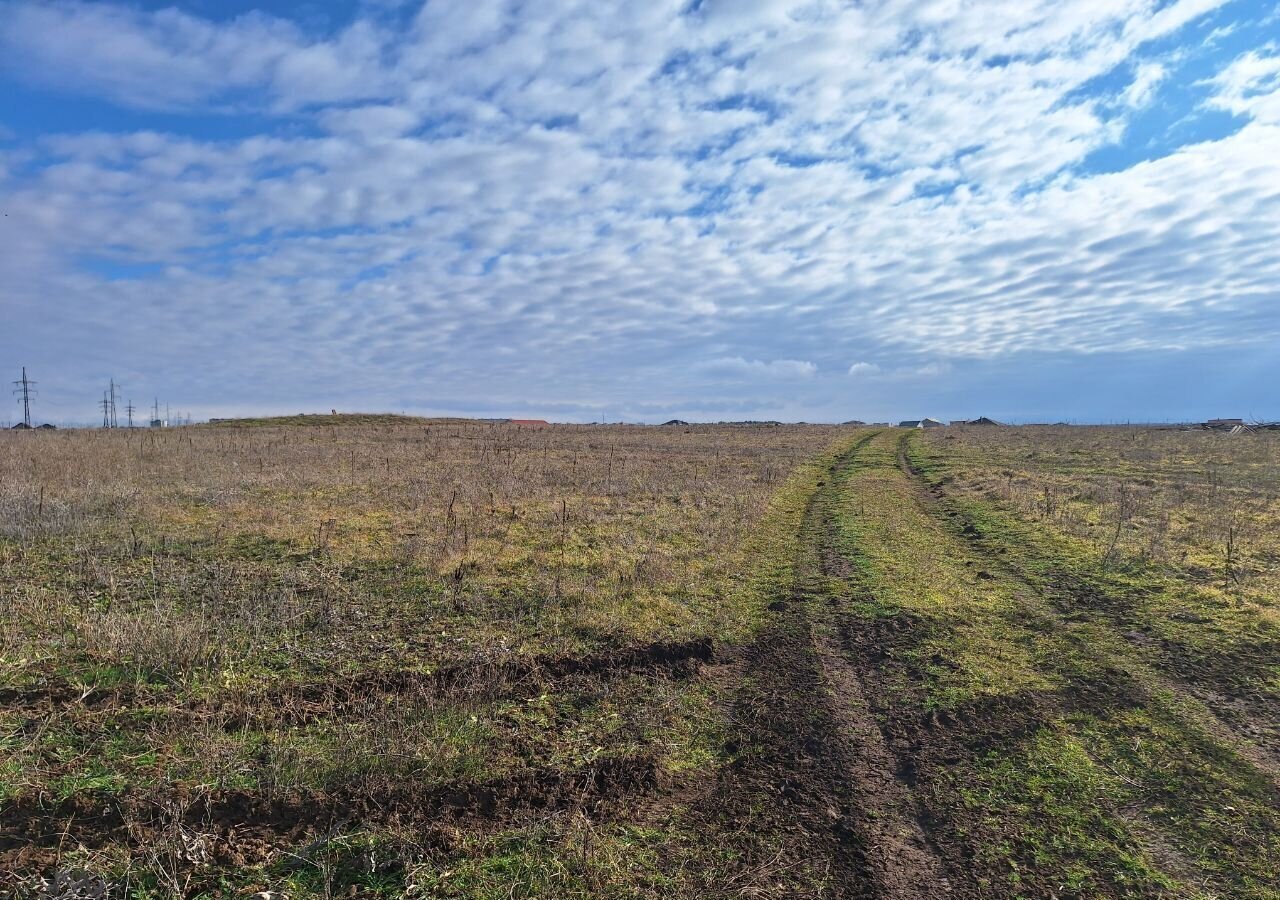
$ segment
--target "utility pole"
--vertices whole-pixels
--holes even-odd
[[[126,408],[128,427],[130,429],[134,429],[133,416],[135,408],[130,399],[127,403]]]
[[[24,416],[23,421],[25,426],[29,429],[31,425],[29,401],[31,393],[36,393],[30,389],[36,383],[28,380],[25,368],[25,365],[22,369],[22,378],[13,382],[15,386],[14,394],[21,393],[23,401]]]

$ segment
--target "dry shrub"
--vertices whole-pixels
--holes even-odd
[[[958,489],[977,492],[988,499],[1012,506],[1021,516],[1050,523],[1097,546],[1098,557],[1111,565],[1126,560],[1155,563],[1200,582],[1225,587],[1252,601],[1272,606],[1280,590],[1280,454],[1280,433],[1228,434],[1136,427],[1026,427],[1018,428],[953,428],[944,435],[925,434],[925,441],[945,443]]]
[[[130,485],[98,481],[90,478],[71,491],[55,491],[36,481],[21,481],[12,476],[0,481],[0,537],[28,539],[46,535],[63,535],[77,532],[90,524],[119,518],[136,502],[138,494]]]
[[[0,536],[27,540],[40,534],[62,534],[71,531],[81,518],[70,503],[60,498],[44,495],[44,490],[32,484],[0,483]]]
[[[191,618],[170,614],[141,613],[111,609],[102,613],[88,615],[75,625],[76,641],[87,653],[100,660],[133,668],[141,675],[156,675],[173,679],[203,671],[218,670],[235,648],[227,646],[225,630],[209,619]]]

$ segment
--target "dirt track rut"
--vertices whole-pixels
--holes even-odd
[[[843,645],[839,625],[843,603],[850,598],[849,590],[831,589],[843,579],[843,563],[831,544],[839,474],[871,440],[870,436],[853,447],[825,475],[806,509],[792,591],[772,604],[773,616],[746,654],[745,691],[739,699],[734,719],[757,745],[720,789],[718,799],[734,811],[749,797],[769,797],[781,819],[775,827],[790,834],[790,844],[809,853],[808,865],[826,873],[824,896],[836,898],[914,898],[952,895],[952,881],[926,830],[911,788],[912,765],[894,754],[874,711],[861,673],[874,662],[858,658]],[[791,896],[753,883],[742,890],[743,895]]]

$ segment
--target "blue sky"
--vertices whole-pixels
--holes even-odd
[[[543,416],[565,421],[772,418],[815,421],[988,415],[1016,420],[1135,421],[1280,414],[1280,12],[1260,0],[812,0],[535,0],[131,3],[0,0],[0,366],[38,379],[37,419],[88,423],[109,377],[142,407],[157,395],[197,417],[342,408],[449,414]]]

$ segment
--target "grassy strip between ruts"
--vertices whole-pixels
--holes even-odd
[[[1042,896],[1054,891],[1080,894],[1272,897],[1280,884],[1277,873],[1278,793],[1266,775],[1182,714],[1162,683],[1149,681],[1123,639],[1096,620],[1072,620],[1006,562],[1000,548],[975,543],[899,466],[897,438],[886,434],[842,473],[843,516],[837,541],[855,567],[855,629],[879,620],[906,623],[882,644],[882,703],[907,738],[925,744],[918,757],[921,796],[939,844],[968,848],[965,854],[996,896]],[[938,764],[929,758],[928,743],[950,743]]]
[[[938,493],[945,491],[945,503],[973,541],[1002,556],[1019,574],[1073,617],[1095,619],[1121,632],[1132,650],[1172,677],[1186,679],[1204,695],[1215,691],[1231,699],[1248,698],[1271,707],[1280,720],[1280,622],[1275,609],[1244,600],[1218,585],[1194,582],[1174,568],[1138,558],[1107,559],[1105,541],[1089,540],[1055,527],[1053,521],[1029,522],[999,503],[951,487],[966,465],[963,457],[953,459],[935,446],[910,443],[911,463]],[[1280,740],[1280,731],[1261,736],[1268,741]]]

